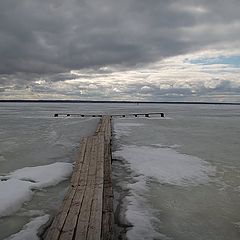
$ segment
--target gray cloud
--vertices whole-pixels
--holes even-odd
[[[115,64],[128,66],[155,61],[163,58],[188,52],[216,42],[229,40],[233,41],[239,39],[239,31],[230,32],[230,34],[223,34],[229,26],[223,27],[234,22],[239,28],[239,16],[240,2],[236,0],[222,1],[172,0],[168,1],[162,0],[124,0],[120,1],[112,0],[71,0],[67,1],[59,0],[8,0],[0,1],[0,73],[7,74],[19,72],[46,74],[56,72],[65,72],[72,69],[91,68]],[[205,28],[196,32],[195,27],[206,24]]]
[[[131,81],[121,82],[121,76],[126,74],[122,72],[117,73],[120,74],[117,79],[111,79],[111,73],[108,75],[104,73],[100,74],[96,71],[84,71],[83,75],[67,74],[52,74],[39,77],[39,75],[31,74],[27,79],[25,74],[10,75],[8,79],[12,83],[8,86],[5,78],[0,79],[5,81],[5,88],[0,88],[1,95],[6,94],[10,91],[14,93],[14,91],[21,91],[22,96],[27,96],[28,94],[30,98],[40,98],[49,99],[54,98],[77,99],[85,99],[106,100],[110,99],[121,100],[136,100],[165,101],[169,100],[178,101],[200,99],[212,101],[212,99],[216,100],[220,97],[232,101],[239,99],[240,91],[240,83],[233,80],[227,80],[223,78],[215,78],[197,81],[183,79],[176,81],[173,79],[166,79],[152,82],[152,83],[147,82],[141,74]],[[108,80],[103,82],[101,78]],[[127,77],[132,74],[126,73]]]
[[[67,0],[2,0],[0,4],[0,98],[51,98],[56,98],[133,99],[159,100],[170,99],[178,100],[183,98],[190,99],[196,97],[227,95],[232,96],[239,95],[239,78],[236,70],[229,71],[226,75],[219,77],[220,67],[215,70],[210,67],[210,73],[203,69],[193,70],[189,65],[189,73],[185,72],[173,65],[164,65],[164,63],[152,68],[151,65],[167,58],[189,53],[205,49],[226,49],[235,50],[240,43],[240,21],[239,14],[240,0],[217,1],[213,0],[147,0]],[[174,66],[179,75],[171,71]],[[189,75],[187,82],[183,80]]]

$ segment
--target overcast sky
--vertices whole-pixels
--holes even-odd
[[[240,102],[240,0],[234,0],[64,0],[0,0],[0,99],[64,99],[117,100],[185,101],[225,101]]]

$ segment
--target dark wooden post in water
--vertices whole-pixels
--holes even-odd
[[[71,180],[71,184],[61,207],[48,231],[45,239],[50,240],[113,240],[113,226],[114,222],[113,213],[113,195],[111,171],[111,118],[105,115],[100,121],[94,136],[83,138],[81,142],[81,148],[78,155]]]

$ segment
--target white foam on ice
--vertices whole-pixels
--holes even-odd
[[[55,185],[62,181],[67,179],[71,174],[73,169],[72,164],[63,162],[56,162],[56,163],[48,165],[33,167],[26,167],[15,171],[6,176],[0,178],[3,181],[0,181],[0,216],[7,216],[18,210],[24,202],[29,201],[33,193],[32,189],[38,189]]]
[[[114,158],[121,157],[130,163],[132,169],[138,173],[150,177],[157,179],[160,183],[164,183],[182,186],[189,185],[205,184],[210,180],[209,176],[215,175],[215,168],[213,167],[207,162],[197,157],[184,154],[180,154],[173,149],[165,148],[158,148],[147,146],[122,146],[122,149],[114,152]]]
[[[145,124],[130,122],[125,122],[126,120],[119,120],[114,122],[114,127],[115,139],[119,139],[123,136],[128,136],[130,134],[133,127],[139,127],[144,125]]]
[[[49,219],[49,215],[46,214],[46,215],[35,218],[25,225],[24,225],[23,229],[19,232],[13,235],[12,235],[8,238],[5,240],[38,240],[40,239],[37,234],[40,227],[46,223]]]

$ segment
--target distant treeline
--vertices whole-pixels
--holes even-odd
[[[240,105],[240,103],[230,102],[191,102],[175,101],[171,102],[163,101],[115,101],[107,100],[109,101],[103,100],[99,101],[89,100],[0,100],[0,102],[19,103],[123,103],[142,104],[193,104],[191,105],[203,104],[208,105],[206,104],[219,105]]]

